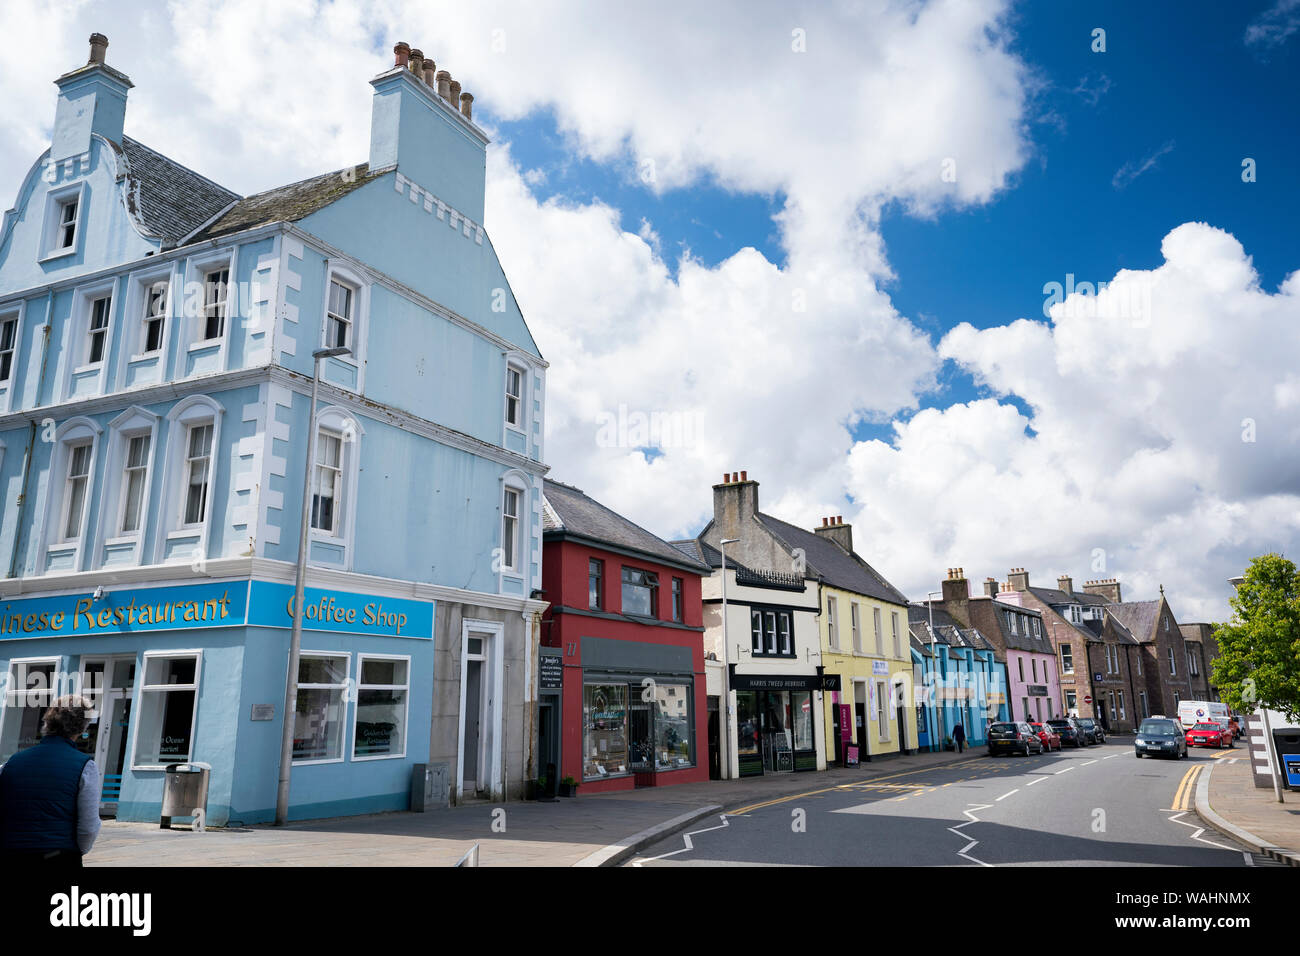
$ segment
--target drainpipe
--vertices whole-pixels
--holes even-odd
[[[24,518],[28,511],[27,504],[31,467],[34,451],[38,423],[34,418],[29,427],[29,437],[25,453],[22,478],[10,565],[7,578],[18,578],[17,568],[20,552],[20,545],[24,536]],[[51,287],[47,293],[44,323],[42,327],[42,356],[35,401],[39,408],[47,371],[52,329],[52,308],[53,290]]]

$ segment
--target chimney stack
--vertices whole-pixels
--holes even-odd
[[[409,57],[411,50],[409,45],[405,42],[398,42],[393,49],[395,59],[394,64],[395,67],[406,68],[408,65]]]
[[[942,599],[946,607],[964,626],[968,626],[968,615],[964,606],[969,601],[969,586],[963,568],[949,568],[947,579],[943,581],[941,587]]]
[[[996,579],[992,577],[987,577],[984,582],[984,594],[989,597],[996,598],[999,593],[999,585]]]
[[[1114,578],[1086,582],[1084,586],[1085,593],[1100,596],[1109,603],[1116,604],[1122,603],[1120,582]]]
[[[731,479],[713,487],[714,515],[715,526],[720,537],[744,539],[749,524],[758,510],[758,482],[743,477],[748,472],[740,472],[738,477],[737,473],[729,473],[726,477]]]
[[[460,99],[460,107],[462,115],[468,120],[472,120],[472,106],[474,98],[472,94],[468,92],[462,92]]]
[[[88,65],[104,65],[106,62],[106,50],[109,44],[108,38],[104,35],[100,33],[92,33],[89,39],[89,45],[90,47]]]
[[[1009,573],[1008,582],[1009,590],[1020,591],[1028,590],[1029,586],[1029,577],[1024,568],[1013,568]]]
[[[1058,577],[1058,589],[1069,595],[1073,595],[1072,580],[1070,576],[1062,575]]]
[[[823,517],[821,527],[815,527],[813,530],[818,536],[832,541],[847,553],[853,553],[852,528],[851,524],[847,525],[843,523],[842,516]]]

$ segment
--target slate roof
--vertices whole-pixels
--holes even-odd
[[[935,637],[938,642],[951,646],[971,648],[984,651],[995,651],[996,649],[977,629],[961,627],[949,613],[936,607],[933,612],[933,620]],[[925,645],[929,645],[929,629],[930,613],[926,604],[908,604],[909,632],[914,639]]]
[[[1068,593],[1063,590],[1031,586],[1027,589],[1045,603],[1053,606],[1074,604],[1085,605],[1102,605],[1107,603],[1104,597],[1076,590],[1072,593]]]
[[[789,549],[803,549],[808,570],[832,586],[899,605],[908,605],[907,598],[865,561],[855,554],[850,554],[833,541],[758,511],[755,516],[763,526]]]
[[[692,560],[715,567],[721,564],[719,559],[716,564],[705,559],[702,543],[695,539],[685,539],[667,542]]]
[[[1150,640],[1158,621],[1162,602],[1157,600],[1107,605],[1107,609],[1116,620],[1124,626],[1137,641],[1145,641]]]
[[[129,137],[123,136],[122,148],[134,185],[129,194],[134,213],[151,234],[162,239],[164,248],[174,247],[232,203],[240,199],[238,194],[221,186]]]
[[[689,557],[677,548],[591,498],[577,488],[547,478],[544,482],[544,538],[569,535],[643,554],[648,558],[706,575],[710,570],[705,564]]]
[[[1033,653],[1054,655],[1055,651],[1048,636],[1045,623],[1040,623],[1041,637],[1036,637],[1019,629],[1013,633],[1008,626],[1004,612],[1008,610],[1042,620],[1042,613],[1036,609],[1020,607],[1016,605],[994,601],[994,618],[999,629],[999,634],[1007,648]]]
[[[354,167],[348,167],[246,197],[195,237],[195,241],[205,240],[276,222],[295,222],[325,207],[380,176],[384,172],[371,172],[368,164],[364,163]]]

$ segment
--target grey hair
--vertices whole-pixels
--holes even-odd
[[[89,723],[87,712],[93,709],[89,701],[79,695],[66,695],[56,699],[43,715],[42,731],[43,735],[54,735],[74,740],[84,732]]]

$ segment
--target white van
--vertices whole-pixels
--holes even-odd
[[[1189,729],[1198,722],[1219,722],[1227,724],[1231,716],[1228,706],[1223,702],[1195,701],[1180,701],[1178,709],[1178,719],[1184,730]]]

